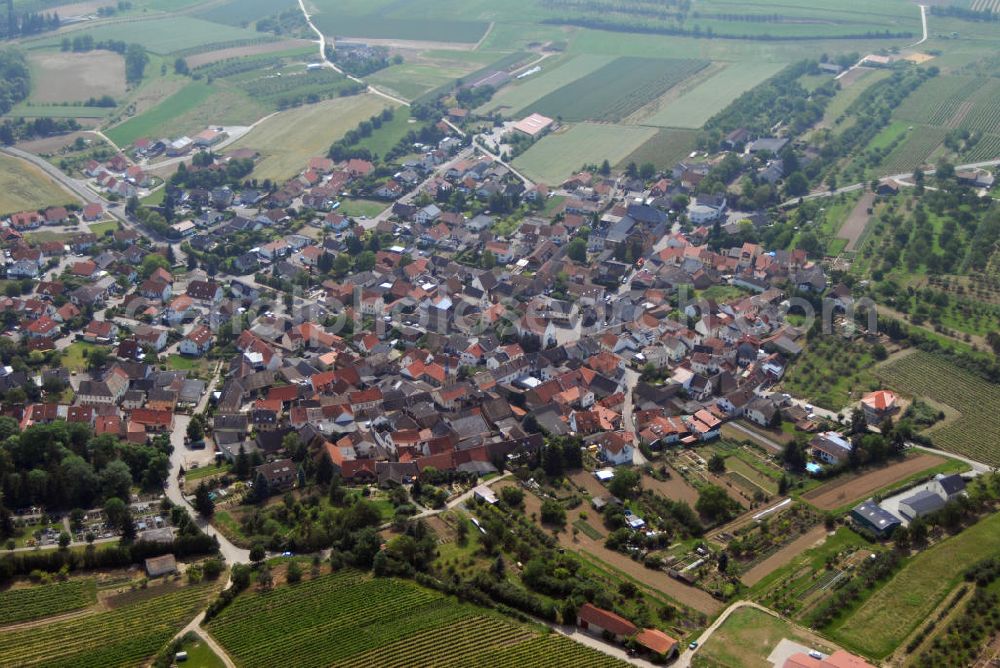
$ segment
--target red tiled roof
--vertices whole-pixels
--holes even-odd
[[[642,630],[636,635],[635,640],[638,644],[656,653],[665,655],[671,653],[677,645],[678,641],[659,630],[646,628]]]
[[[597,607],[589,603],[585,603],[578,611],[578,616],[580,620],[595,625],[616,635],[631,636],[635,634],[638,630],[636,626],[626,619],[612,612]]]

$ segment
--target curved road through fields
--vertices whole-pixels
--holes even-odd
[[[346,72],[326,57],[326,36],[315,25],[312,21],[311,16],[305,8],[304,0],[298,0],[299,7],[307,23],[311,29],[317,36],[317,42],[321,58],[324,65],[342,74],[352,81],[365,85],[367,87],[367,91],[408,108],[411,104],[407,101],[384,92],[369,84],[360,78]]]

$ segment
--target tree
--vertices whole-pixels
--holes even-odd
[[[174,66],[174,70],[176,74],[183,75],[188,75],[190,71],[189,67],[186,61],[183,57],[178,57],[175,61]]]
[[[61,531],[59,537],[58,542],[60,549],[64,549],[68,548],[72,540],[70,534],[65,531]]]
[[[315,478],[317,483],[324,485],[330,482],[334,475],[334,469],[333,464],[328,454],[323,450],[321,450],[316,466]]]
[[[251,469],[250,462],[250,458],[245,449],[244,445],[241,443],[237,456],[235,460],[234,472],[240,480],[245,480],[249,478]]]
[[[282,447],[289,456],[291,458],[296,461],[302,461],[306,453],[306,447],[297,433],[291,432],[282,439]]]
[[[158,268],[162,268],[166,270],[170,270],[170,265],[166,257],[157,253],[149,253],[143,260],[141,265],[140,274],[143,278],[147,278]]]
[[[579,237],[575,237],[567,246],[567,256],[574,261],[582,264],[587,262],[587,241]]]
[[[611,167],[609,162],[606,158],[601,164],[598,170],[598,173],[603,176],[609,176],[611,172]]]
[[[237,591],[241,591],[246,589],[249,586],[251,577],[250,568],[243,564],[235,564],[232,569],[231,577],[233,584],[233,589]],[[253,551],[251,549],[251,556],[253,555]]]
[[[205,434],[204,425],[200,415],[195,415],[190,421],[186,429],[186,435],[190,441],[195,442],[203,440]]]
[[[787,196],[792,197],[799,197],[808,193],[809,184],[806,176],[800,170],[789,175],[785,183],[785,191]]]
[[[480,263],[481,267],[486,270],[492,269],[496,266],[497,262],[496,257],[493,252],[487,250],[482,253]]]
[[[101,369],[107,364],[109,357],[108,351],[103,348],[94,348],[89,351],[87,362],[88,370],[93,371]]]
[[[249,555],[250,560],[255,564],[258,564],[264,560],[266,556],[265,547],[259,542],[253,545],[250,550]]]
[[[197,486],[194,506],[198,513],[207,519],[212,517],[214,513],[214,502],[210,495],[210,490],[204,481]]]
[[[111,497],[105,502],[103,510],[109,526],[116,530],[121,531],[126,522],[130,522],[130,514],[127,506],[124,501],[117,497]]]
[[[115,460],[107,465],[100,474],[100,483],[103,494],[106,498],[116,497],[122,499],[126,499],[130,498],[130,493],[133,480],[129,466],[124,462],[120,460]]]
[[[292,584],[299,582],[302,578],[302,568],[296,560],[289,563],[286,573],[287,581]]]
[[[715,485],[708,485],[700,491],[698,500],[695,505],[697,512],[712,522],[722,522],[734,516],[740,506],[731,498],[723,488]]]
[[[618,467],[614,472],[612,479],[608,485],[609,491],[615,496],[621,499],[627,499],[632,498],[637,495],[641,485],[641,476],[636,470],[624,467]]]
[[[149,58],[144,48],[141,44],[129,44],[125,52],[125,62],[126,80],[130,83],[138,83],[143,77],[145,68],[149,61]]]
[[[800,472],[805,470],[806,460],[802,444],[796,441],[792,441],[787,444],[782,454],[782,458],[785,466],[794,472]]]
[[[707,465],[710,472],[717,474],[721,474],[725,473],[726,469],[725,459],[718,453],[714,453],[710,458]]]
[[[331,479],[330,483],[329,500],[332,506],[339,506],[343,505],[346,496],[346,493],[339,475],[334,475]]]
[[[520,488],[512,486],[506,486],[500,489],[500,498],[509,506],[513,508],[519,508],[523,505],[524,492]]]
[[[655,166],[651,163],[644,163],[639,170],[639,175],[644,181],[651,179],[655,175],[656,171]]]
[[[550,524],[558,526],[565,526],[566,514],[564,507],[559,502],[552,499],[546,499],[542,504],[540,514],[541,521],[546,524]]]

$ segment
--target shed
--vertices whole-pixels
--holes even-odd
[[[167,554],[161,556],[149,558],[145,560],[145,567],[149,577],[158,577],[177,572],[176,560],[173,554]]]
[[[851,509],[851,519],[860,526],[873,532],[880,537],[888,536],[901,524],[901,520],[891,513],[885,510],[870,499]]]

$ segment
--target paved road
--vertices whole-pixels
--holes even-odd
[[[727,608],[699,637],[697,643],[699,648],[708,641],[712,635],[728,618],[732,613],[741,608],[746,607],[751,607],[778,618],[782,618],[779,614],[765,607],[751,601],[742,600],[734,603]],[[673,665],[674,668],[689,668],[692,660],[697,650],[692,650],[685,648]]]
[[[326,37],[314,24],[310,15],[305,8],[304,0],[298,0],[299,7],[307,23],[311,29],[317,36],[316,42],[318,45],[320,56],[324,65],[332,69],[345,76],[349,79],[357,83],[363,84],[367,87],[367,91],[403,106],[410,106],[409,102],[380,90],[361,79],[344,71],[334,63],[329,60],[326,55]]]
[[[226,652],[211,636],[201,625],[205,617],[205,612],[201,611],[193,620],[174,636],[173,640],[181,638],[190,632],[197,634],[207,646],[213,650],[227,668],[237,668],[235,663]]]
[[[57,168],[38,156],[28,152],[12,147],[1,147],[0,151],[25,160],[37,166],[57,182],[86,203],[98,203],[103,206],[107,215],[121,223],[125,227],[132,230],[156,243],[165,243],[176,244],[174,248],[179,260],[183,254],[179,248],[179,242],[174,242],[151,232],[133,223],[125,214],[121,206],[108,200],[98,193],[92,190],[86,182],[70,177]]]
[[[923,446],[912,442],[908,442],[907,447],[932,454],[944,456],[961,461],[969,465],[978,474],[982,474],[989,473],[997,469],[997,467],[960,455],[947,451]]]
[[[808,200],[835,196],[839,194],[861,190],[867,187],[867,183],[857,183],[831,190],[813,192],[798,198],[787,200],[778,205],[779,209],[798,205],[801,200]],[[967,170],[985,168],[1000,165],[1000,159],[972,163],[954,166],[956,170]],[[877,178],[892,178],[904,186],[914,186],[909,181],[912,177],[912,173],[904,173],[883,176]],[[923,174],[930,176],[935,173],[935,169],[924,170]]]
[[[928,38],[928,25],[927,20],[926,5],[921,4],[919,7],[921,16],[922,30],[922,38],[907,47],[910,48],[923,44]]]
[[[167,497],[175,504],[185,509],[201,530],[210,535],[215,536],[219,543],[220,552],[230,565],[238,563],[250,563],[249,550],[237,547],[199,514],[195,510],[182,493],[178,477],[179,470],[184,465],[185,457],[190,451],[184,443],[187,426],[191,418],[186,415],[175,415],[174,427],[171,433],[171,442],[174,448],[170,458],[170,470],[165,491]],[[202,413],[214,389],[218,376],[214,373],[205,394],[193,412]]]
[[[372,229],[380,223],[392,216],[392,205],[396,203],[405,204],[411,203],[423,190],[428,183],[446,171],[452,166],[464,160],[470,159],[474,154],[474,150],[471,146],[461,149],[453,158],[436,167],[430,175],[410,191],[393,202],[387,202],[386,208],[379,214],[371,218],[356,220],[365,229]]]
[[[415,519],[424,518],[439,514],[447,510],[450,510],[462,505],[473,497],[475,488],[473,488],[446,503],[444,508],[438,509],[428,509],[412,517]],[[506,470],[504,473],[482,484],[489,486],[507,478],[512,474]]]

